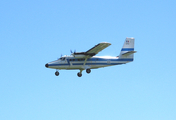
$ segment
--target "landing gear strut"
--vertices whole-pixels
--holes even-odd
[[[59,72],[57,70],[55,73],[56,76],[59,76]]]
[[[81,71],[77,73],[77,76],[80,77],[82,76],[82,71],[84,70],[79,70]]]

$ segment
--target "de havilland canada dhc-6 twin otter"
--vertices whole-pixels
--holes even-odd
[[[49,63],[45,64],[45,67],[48,68],[56,69],[55,75],[58,76],[59,74],[59,73],[57,70],[67,69],[65,70],[73,70],[77,69],[81,71],[77,73],[78,77],[80,77],[82,76],[82,72],[84,69],[88,73],[92,72],[91,71],[91,69],[95,69],[105,67],[116,65],[119,65],[129,63],[127,62],[132,62],[134,58],[134,56],[133,54],[137,52],[135,51],[134,50],[134,38],[126,38],[122,49],[121,50],[120,55],[115,57],[103,56],[94,56],[104,49],[111,45],[111,44],[106,42],[102,42],[96,45],[92,48],[85,52],[76,52],[72,53],[72,50],[71,52],[72,54],[69,56],[62,56],[59,59]]]

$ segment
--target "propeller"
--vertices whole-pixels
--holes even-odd
[[[76,53],[76,50],[74,50],[74,52],[71,50],[70,51],[71,53]]]
[[[72,53],[73,53],[71,49],[70,51]]]

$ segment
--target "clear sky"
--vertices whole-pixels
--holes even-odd
[[[176,30],[176,0],[170,0],[115,0],[48,0],[0,0],[0,7],[0,67],[0,120],[176,120],[176,58],[175,51],[176,42],[175,38]],[[61,55],[70,55],[70,49],[82,52],[86,51],[100,42],[109,42],[113,44],[98,54],[100,56],[106,55],[115,56],[119,55],[122,46],[126,37],[135,37],[135,50],[137,51],[134,62],[128,64],[104,68],[97,69],[88,74],[84,70],[81,78],[76,77],[78,70],[59,70],[60,74],[57,78],[54,74],[55,70],[45,68],[45,63],[58,59]]]

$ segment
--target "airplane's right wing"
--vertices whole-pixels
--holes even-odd
[[[92,48],[85,52],[85,53],[95,55],[99,53],[101,51],[107,47],[111,45],[112,44],[105,42],[101,42],[103,43],[100,43],[96,45]]]
[[[72,54],[74,57],[79,58],[89,58],[97,54],[104,49],[111,45],[112,44],[105,42],[101,42],[103,43],[100,43],[96,45],[92,48],[85,52],[76,52]]]

